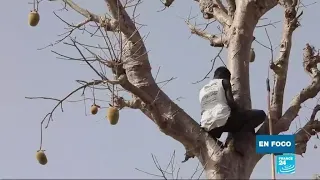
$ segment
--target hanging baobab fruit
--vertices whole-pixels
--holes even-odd
[[[38,150],[36,154],[36,158],[41,165],[46,165],[48,161],[46,156],[43,150]]]
[[[39,24],[40,16],[38,12],[38,4],[36,0],[34,0],[33,5],[33,10],[29,13],[28,17],[28,21],[29,25],[33,27],[36,26],[37,26],[38,22]]]
[[[111,125],[116,125],[118,123],[119,117],[119,112],[118,108],[114,107],[113,108],[112,106],[108,108],[107,113],[107,117]]]
[[[98,108],[99,108],[101,107],[95,104],[94,103],[91,107],[91,114],[93,115],[97,114],[98,110]]]
[[[37,25],[40,19],[39,13],[35,10],[34,10],[30,12],[28,17],[29,25],[33,27]]]
[[[111,125],[116,125],[118,123],[119,117],[119,111],[117,107],[115,107],[115,85],[112,85],[112,104],[113,105],[109,104],[110,106],[107,111],[107,117]]]

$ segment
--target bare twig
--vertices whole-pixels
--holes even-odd
[[[261,25],[257,25],[256,28],[259,28],[269,26],[271,26],[275,28],[277,27],[274,25],[278,23],[282,21],[278,21],[272,22],[270,21],[269,23]]]
[[[189,19],[185,21],[189,28],[191,32],[191,34],[195,34],[202,38],[207,40],[209,41],[211,46],[218,47],[223,47],[226,42],[226,39],[224,35],[218,36],[211,34],[208,33],[203,30],[198,29],[194,24],[193,26],[190,22],[190,19]]]
[[[70,93],[66,96],[60,100],[54,98],[40,97],[25,97],[28,99],[39,99],[37,98],[48,99],[58,101],[58,102],[54,107],[51,112],[46,115],[41,122],[41,131],[40,146],[40,150],[42,149],[43,137],[43,132],[42,127],[45,120],[47,120],[47,124],[45,127],[46,129],[49,125],[50,121],[53,121],[53,114],[57,107],[61,106],[61,109],[63,113],[63,108],[62,106],[63,102],[75,93],[82,89],[86,89],[85,88],[96,84],[105,83],[119,83],[117,82],[113,82],[106,80],[96,80],[91,82],[90,82],[77,88]]]
[[[223,46],[219,51],[218,53],[213,60],[211,68],[208,73],[203,77],[205,78],[202,78],[202,79],[192,83],[192,84],[196,84],[201,82],[210,77],[207,76],[213,71],[215,63],[217,58],[221,56],[220,55],[223,49]]]

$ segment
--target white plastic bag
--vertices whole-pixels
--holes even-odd
[[[199,99],[201,106],[202,117],[201,118],[201,127],[202,127],[207,131],[209,131],[214,128],[224,126],[227,121],[230,115],[230,109],[227,103],[227,101],[225,97],[225,91],[222,84],[222,79],[213,79],[201,89],[199,95]]]

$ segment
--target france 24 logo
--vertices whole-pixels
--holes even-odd
[[[283,154],[285,155],[280,155],[276,156],[276,168],[277,174],[294,174],[295,172],[295,155],[293,154]]]

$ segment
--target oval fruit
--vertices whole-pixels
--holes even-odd
[[[34,27],[35,26],[39,23],[40,17],[39,13],[36,11],[31,11],[28,16],[28,21],[30,26]]]
[[[91,108],[91,114],[95,115],[96,113],[97,115],[98,110],[98,106],[96,105],[92,105]]]
[[[47,164],[48,161],[46,156],[45,153],[41,150],[36,153],[36,158],[41,165],[43,165]]]
[[[111,125],[116,125],[118,123],[119,117],[119,110],[115,107],[109,107],[107,113],[107,117]]]
[[[252,49],[251,47],[249,56],[250,58],[250,62],[254,62],[255,60],[255,52],[253,48]]]

